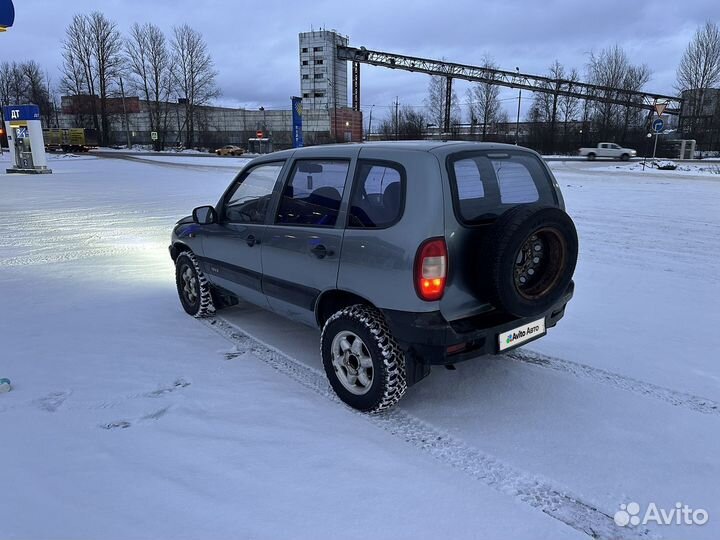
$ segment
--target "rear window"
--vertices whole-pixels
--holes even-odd
[[[508,209],[518,204],[538,203],[552,205],[557,204],[551,180],[540,160],[534,155],[523,152],[501,152],[486,151],[482,152],[464,153],[452,157],[449,161],[448,170],[451,181],[455,207],[461,222],[474,223],[493,219]]]

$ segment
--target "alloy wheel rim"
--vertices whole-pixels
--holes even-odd
[[[183,294],[186,300],[192,305],[196,303],[198,296],[197,285],[197,277],[195,272],[187,265],[185,265],[181,273],[183,288]]]
[[[338,379],[345,388],[354,395],[364,395],[369,392],[373,382],[374,371],[372,358],[366,345],[358,335],[350,331],[341,331],[335,336],[331,345],[332,363]]]

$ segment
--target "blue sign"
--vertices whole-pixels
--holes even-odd
[[[293,144],[294,148],[299,148],[304,146],[302,127],[302,112],[303,114],[302,98],[298,97],[292,97],[293,130]]]
[[[36,120],[40,120],[40,108],[36,105],[16,105],[14,106],[8,106],[3,108],[5,122]]]
[[[662,119],[658,118],[652,122],[652,128],[654,132],[659,133],[663,131],[664,127],[664,123]]]
[[[0,0],[0,31],[3,31],[8,28],[13,26],[15,17],[15,12],[12,0]]]

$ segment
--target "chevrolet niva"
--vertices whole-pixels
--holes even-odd
[[[248,301],[283,316],[321,329],[320,344],[322,360],[329,382],[342,401],[358,410],[376,412],[396,405],[408,388],[429,374],[431,365],[448,365],[484,355],[501,353],[541,337],[562,318],[575,289],[572,279],[578,254],[576,227],[565,211],[561,191],[550,169],[535,152],[516,146],[486,143],[419,141],[318,146],[272,153],[252,160],[240,172],[215,206],[201,206],[175,226],[169,251],[176,267],[177,288],[184,311],[196,317],[213,316],[217,309]]]

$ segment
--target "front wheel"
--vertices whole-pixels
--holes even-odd
[[[212,316],[215,312],[210,285],[202,272],[196,259],[192,252],[188,251],[184,251],[177,256],[176,263],[176,284],[179,297],[184,310],[189,314],[197,318]]]
[[[342,309],[328,319],[323,328],[321,338],[321,353],[325,372],[334,391],[343,402],[356,409],[365,412],[378,412],[394,406],[403,396],[407,388],[406,379],[404,354],[392,336],[383,317],[376,309],[361,304]]]
[[[623,153],[621,156],[621,160],[624,161],[628,161],[630,159],[630,155],[626,153]]]

